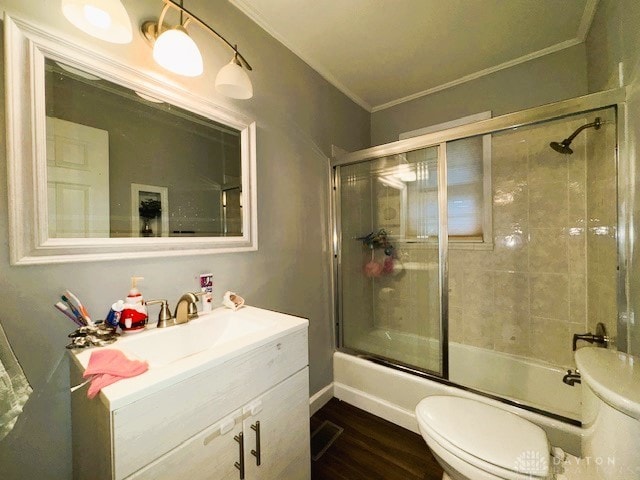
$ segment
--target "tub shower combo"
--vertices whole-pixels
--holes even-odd
[[[628,194],[617,160],[620,122],[625,107],[620,91],[609,91],[455,127],[333,158],[337,340],[339,349],[335,357],[335,394],[417,431],[412,413],[419,399],[434,392],[474,397],[520,414],[544,427],[552,440],[575,452],[578,442],[580,379],[574,370],[572,344],[616,342],[623,349],[626,341],[625,254],[627,247],[625,199]]]

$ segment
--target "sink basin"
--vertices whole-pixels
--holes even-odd
[[[235,312],[229,311],[219,315],[206,315],[184,324],[158,329],[149,330],[134,334],[128,333],[115,345],[130,357],[147,361],[151,367],[168,365],[189,356],[197,354],[214,347],[220,346],[259,332],[273,326],[272,322],[264,318],[259,318],[247,315],[235,315]]]
[[[121,380],[102,389],[100,397],[110,410],[115,410],[162,389],[234,358],[271,341],[277,347],[277,338],[297,331],[304,336],[309,322],[302,318],[249,306],[245,306],[236,311],[221,307],[206,313],[201,313],[199,318],[184,324],[159,329],[152,326],[139,333],[126,333],[117,342],[102,348],[122,350],[130,358],[145,360],[149,363],[149,369],[143,374]],[[72,357],[81,370],[85,371],[95,348],[71,352]]]

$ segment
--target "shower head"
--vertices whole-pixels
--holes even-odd
[[[552,142],[550,143],[550,147],[556,151],[562,154],[572,154],[573,150],[569,147],[570,142],[568,142],[565,140],[562,142]]]
[[[562,154],[572,154],[573,150],[569,147],[574,138],[584,129],[593,127],[596,131],[600,128],[602,123],[600,117],[596,117],[593,123],[586,124],[580,127],[567,138],[560,142],[551,142],[550,147],[556,151]]]

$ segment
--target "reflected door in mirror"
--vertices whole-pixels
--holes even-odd
[[[47,177],[49,232],[49,238],[104,237],[109,237],[109,135],[106,131],[47,116]]]

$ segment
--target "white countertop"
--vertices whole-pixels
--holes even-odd
[[[576,364],[584,381],[599,398],[616,409],[636,419],[640,419],[640,358],[620,352],[603,348],[585,347],[576,351],[575,356]]]
[[[101,349],[117,349],[123,351],[130,358],[148,360],[134,353],[136,343],[143,342],[148,345],[156,341],[166,349],[168,335],[179,335],[183,337],[191,332],[201,332],[204,327],[218,325],[214,322],[246,322],[254,325],[261,322],[265,323],[265,328],[247,334],[195,352],[165,364],[149,361],[149,370],[138,376],[121,380],[102,389],[99,398],[112,411],[177,382],[194,375],[241,354],[297,330],[302,330],[308,328],[308,320],[294,316],[248,306],[245,306],[236,311],[221,307],[207,313],[200,313],[200,317],[185,324],[159,329],[152,327],[142,332],[125,334],[116,342]],[[71,351],[72,358],[83,370],[87,367],[91,353],[97,349]],[[74,394],[86,394],[86,389],[82,389]]]

